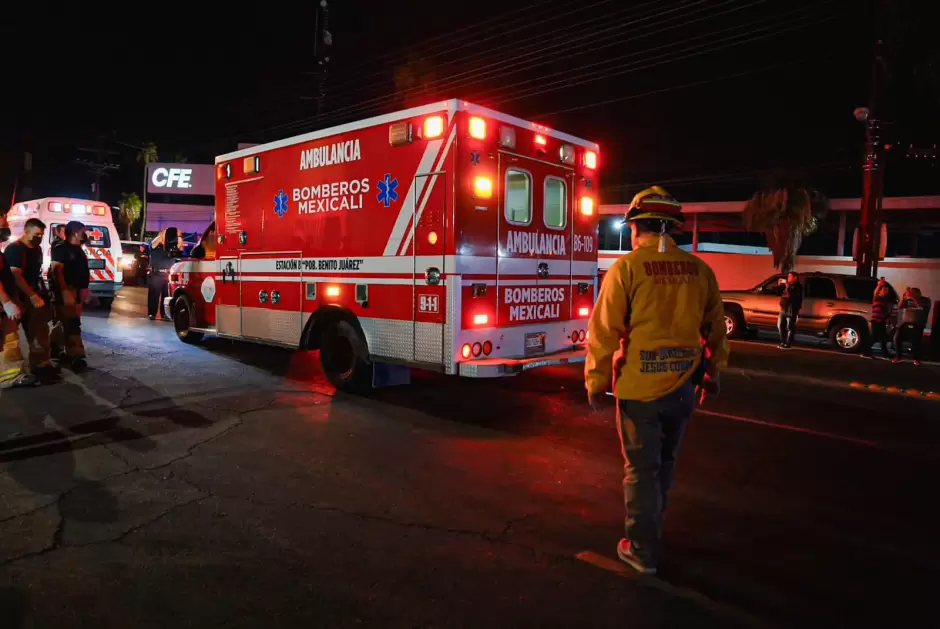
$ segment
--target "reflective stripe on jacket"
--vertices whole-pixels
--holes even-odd
[[[621,399],[651,401],[669,394],[683,384],[695,371],[701,360],[703,334],[711,356],[707,370],[713,376],[726,366],[729,352],[722,302],[714,272],[700,259],[678,248],[670,237],[665,252],[658,252],[658,237],[622,257],[612,265],[604,278],[589,326],[589,340],[585,371],[586,387],[590,393],[601,393],[608,389],[612,373],[612,359],[624,340],[626,361],[617,377],[615,395]]]

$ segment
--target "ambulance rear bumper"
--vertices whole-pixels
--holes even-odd
[[[110,281],[91,281],[89,284],[89,292],[95,296],[101,298],[113,298],[122,287],[122,283]]]
[[[464,377],[481,378],[494,378],[515,375],[528,370],[547,366],[571,364],[584,362],[586,357],[586,349],[569,350],[527,358],[487,358],[467,361],[459,363],[459,375]]]

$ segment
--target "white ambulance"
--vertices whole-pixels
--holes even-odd
[[[32,218],[37,218],[47,225],[46,233],[42,243],[44,277],[48,270],[51,258],[51,245],[55,237],[55,228],[74,220],[85,224],[88,240],[84,247],[88,260],[91,277],[90,290],[106,308],[110,306],[123,281],[123,274],[118,265],[122,257],[121,245],[109,206],[102,202],[71,198],[54,197],[17,202],[11,207],[7,216],[12,235],[8,244],[22,235],[25,223]]]

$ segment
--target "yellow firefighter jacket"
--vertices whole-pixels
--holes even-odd
[[[645,244],[616,261],[605,275],[589,325],[589,339],[585,370],[586,387],[589,393],[598,394],[608,390],[613,368],[613,359],[623,343],[625,363],[619,359],[614,392],[618,399],[650,401],[667,395],[682,385],[699,366],[703,354],[702,338],[710,350],[709,373],[714,376],[727,365],[729,351],[723,314],[723,307],[716,278],[711,268],[700,259],[679,249],[671,238],[667,238],[666,252],[658,251],[658,238],[652,238]]]

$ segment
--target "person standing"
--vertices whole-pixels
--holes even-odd
[[[799,275],[792,271],[788,273],[787,278],[780,301],[780,312],[778,316],[778,330],[780,337],[780,348],[787,349],[791,347],[797,324],[800,311],[802,307],[804,294],[802,285],[799,281]]]
[[[154,242],[150,256],[150,274],[148,284],[148,318],[153,321],[159,313],[162,317],[162,302],[168,287],[168,277],[167,273],[180,255],[178,230],[174,227],[168,227]]]
[[[70,221],[65,228],[64,240],[58,243],[53,249],[49,275],[54,297],[57,323],[54,327],[52,335],[60,348],[64,345],[66,358],[74,370],[83,369],[86,365],[86,357],[81,334],[81,316],[83,304],[92,302],[93,298],[89,293],[90,275],[87,257],[82,246],[87,239],[85,225],[77,221]]]
[[[23,308],[22,324],[25,330],[29,348],[29,360],[31,372],[38,375],[56,370],[51,362],[50,349],[49,326],[51,318],[50,309],[46,298],[42,278],[43,257],[41,244],[46,228],[45,223],[35,217],[26,221],[22,236],[8,246],[4,252],[5,263],[11,270],[17,291],[17,297]]]
[[[630,224],[632,251],[615,262],[605,276],[589,324],[589,338],[585,369],[585,383],[590,405],[598,411],[612,378],[617,405],[617,422],[624,460],[625,535],[616,548],[620,559],[642,574],[655,574],[661,553],[662,517],[675,473],[676,459],[687,423],[697,403],[719,391],[719,373],[726,365],[729,353],[723,307],[715,274],[704,261],[680,249],[668,234],[684,222],[680,204],[658,185],[636,195],[624,220]]]
[[[873,347],[876,342],[880,343],[883,356],[889,358],[888,348],[887,323],[891,312],[890,293],[885,279],[881,278],[876,287],[873,295],[871,325],[871,337],[865,352],[863,355],[869,358],[874,358]],[[895,347],[897,352],[897,345],[895,341]]]
[[[911,351],[914,365],[920,366],[922,341],[931,305],[930,299],[923,296],[919,288],[910,286],[903,295],[899,303],[898,324],[894,333],[894,343],[896,355],[893,361],[895,363],[901,362],[903,358],[903,350],[902,343],[905,339],[911,342]]]
[[[26,371],[19,340],[19,328],[22,311],[17,299],[18,291],[13,274],[5,261],[5,257],[0,254],[0,330],[3,346],[0,355],[0,390],[15,387],[32,386],[38,383],[36,377]],[[11,237],[5,214],[0,214],[0,242],[6,242]]]

